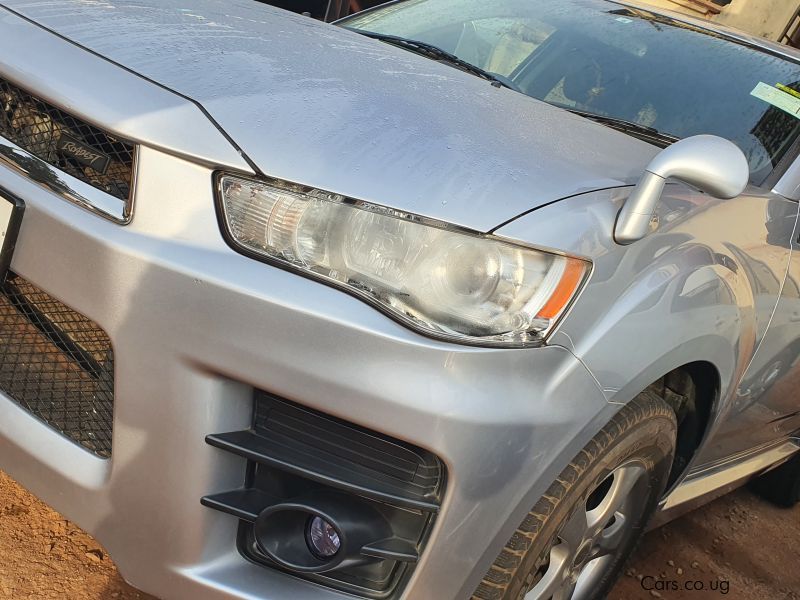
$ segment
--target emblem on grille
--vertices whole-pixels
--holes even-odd
[[[73,159],[83,165],[90,167],[101,174],[105,174],[111,162],[111,157],[84,143],[66,134],[62,134],[58,140],[57,145],[58,151],[64,156]]]

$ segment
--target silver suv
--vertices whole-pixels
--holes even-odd
[[[352,597],[418,600],[590,598],[605,596],[642,531],[768,470],[760,485],[776,502],[791,504],[799,498],[800,260],[794,255],[800,186],[800,64],[795,51],[712,25],[605,0],[409,0],[394,2],[331,25],[246,0],[95,2],[0,0],[0,383],[0,467],[101,540],[131,584],[164,598],[342,599]]]

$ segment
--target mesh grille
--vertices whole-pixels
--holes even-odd
[[[0,288],[0,388],[24,408],[87,449],[102,457],[110,457],[114,395],[113,384],[113,351],[108,336],[96,323],[76,312],[19,276],[9,272],[7,280]]]
[[[134,148],[131,144],[117,139],[97,128],[35,97],[0,77],[0,135],[49,164],[123,201],[129,198],[133,167]],[[103,156],[94,163],[98,170],[86,165],[86,161],[75,157],[82,153],[60,148],[59,140],[76,142],[78,148],[99,153]]]

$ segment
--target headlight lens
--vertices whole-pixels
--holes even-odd
[[[589,270],[589,264],[582,260],[523,247],[494,238],[461,231],[408,214],[371,204],[351,201],[331,194],[224,175],[218,179],[228,236],[241,247],[350,290],[403,322],[424,333],[462,343],[492,346],[522,346],[540,343],[576,294]]]

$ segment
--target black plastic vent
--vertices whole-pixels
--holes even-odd
[[[127,200],[131,192],[134,156],[134,146],[107,133],[34,96],[4,79],[0,78],[0,136],[4,137],[36,157],[90,185],[122,200]]]
[[[427,451],[344,421],[261,392],[256,392],[253,426],[250,430],[211,435],[206,438],[209,444],[247,458],[248,464],[244,487],[202,498],[203,504],[241,518],[239,549],[248,558],[261,564],[283,570],[324,585],[366,597],[385,598],[396,594],[413,569],[440,505],[444,484],[444,470],[440,460]],[[258,543],[254,524],[265,509],[295,502],[311,507],[323,507],[331,497],[341,498],[343,494],[355,506],[391,529],[390,535],[379,536],[360,550],[363,560],[360,564],[318,573],[299,573],[270,559]]]
[[[208,443],[235,453],[318,481],[402,506],[434,512],[438,510],[438,487],[441,477],[441,463],[432,454],[323,414],[263,395],[256,402],[254,429],[208,436]]]
[[[0,288],[0,389],[27,410],[83,447],[104,458],[111,456],[114,393],[113,372],[113,353],[109,337],[96,323],[76,312],[20,276],[10,273]]]

